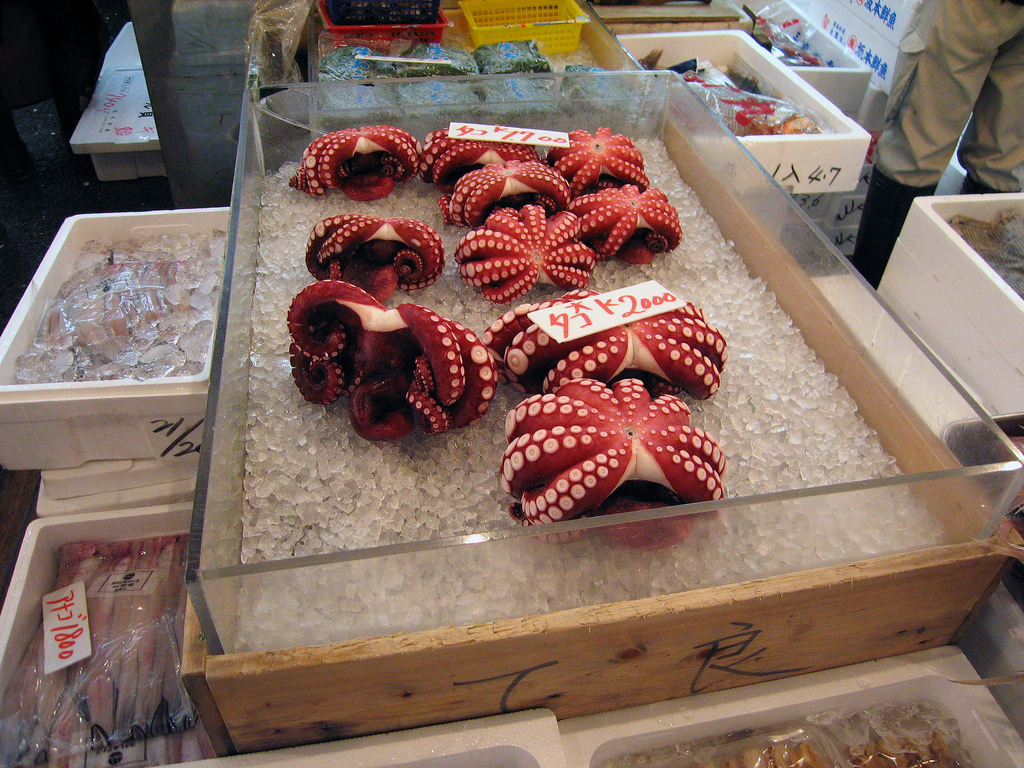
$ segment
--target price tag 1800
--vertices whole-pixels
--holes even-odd
[[[528,313],[528,317],[557,342],[569,341],[685,306],[686,302],[654,281],[648,281],[637,285],[551,306]]]
[[[92,651],[85,585],[83,581],[77,581],[59,590],[49,593],[42,598],[44,641],[44,673],[49,673],[66,667],[90,656]]]

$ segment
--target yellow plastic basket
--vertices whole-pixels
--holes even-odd
[[[536,39],[540,51],[545,54],[566,53],[574,51],[578,48],[582,25],[590,21],[583,10],[572,0],[461,0],[460,6],[465,16],[474,46],[511,41]]]

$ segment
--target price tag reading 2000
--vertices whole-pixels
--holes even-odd
[[[551,306],[528,313],[528,317],[557,342],[563,342],[583,337],[614,327],[656,315],[685,306],[686,302],[667,290],[655,281],[648,281],[637,285]]]

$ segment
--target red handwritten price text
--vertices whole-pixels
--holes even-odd
[[[88,657],[91,653],[91,646],[85,588],[83,581],[78,581],[65,588],[46,595],[43,599],[43,623],[45,639],[44,658],[44,667],[47,672],[54,671]]]
[[[448,131],[448,137],[485,141],[545,146],[569,146],[569,138],[567,133],[555,131],[548,131],[483,124],[451,122]]]
[[[665,312],[683,306],[685,302],[653,280],[637,285],[530,312],[528,316],[556,341],[564,342]]]

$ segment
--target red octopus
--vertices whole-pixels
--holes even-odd
[[[690,425],[690,409],[681,399],[665,393],[654,400],[639,379],[623,379],[611,385],[590,379],[578,379],[563,384],[550,393],[530,396],[507,414],[505,431],[508,444],[501,462],[501,488],[516,499],[509,509],[513,518],[527,526],[619,511],[613,494],[628,483],[662,486],[676,503],[717,500],[724,496],[722,477],[728,463],[715,437]]]
[[[678,211],[671,204],[663,191],[652,187],[642,191],[632,184],[583,195],[571,201],[568,210],[581,217],[580,239],[593,247],[603,261],[615,257],[629,264],[639,265],[651,263],[656,255],[675,249],[681,241],[682,233]]]
[[[470,227],[480,226],[493,210],[500,208],[519,208],[526,204],[539,204],[550,214],[564,210],[569,204],[571,196],[567,182],[557,173],[540,161],[509,160],[503,163],[492,163],[463,175],[455,184],[452,194],[441,196],[439,203],[444,223]]]
[[[345,129],[323,135],[310,143],[303,154],[300,166],[288,183],[294,188],[315,196],[323,195],[327,189],[339,188],[350,200],[369,201],[380,199],[392,193],[397,182],[404,182],[414,177],[417,172],[421,147],[417,139],[404,129],[383,125]]]
[[[418,423],[424,433],[437,434],[472,424],[486,412],[495,393],[497,371],[488,350],[471,330],[426,308],[407,303],[390,310],[357,286],[341,281],[326,280],[309,285],[294,298],[287,317],[292,341],[290,352],[294,381],[309,402],[327,405],[347,394],[351,424],[358,435],[370,440],[394,440],[409,434]]]
[[[576,130],[569,133],[569,147],[552,147],[546,154],[547,162],[569,181],[573,197],[600,189],[630,184],[646,189],[650,183],[644,169],[643,156],[631,139],[621,134],[614,134],[610,128],[600,127],[592,135],[584,130]]]
[[[488,216],[483,226],[468,233],[457,244],[454,257],[459,266],[460,275],[466,284],[480,288],[485,298],[496,303],[506,303],[523,296],[538,282],[549,283],[565,289],[587,287],[596,259],[595,251],[576,240],[580,222],[576,216],[564,211],[547,218],[542,206],[530,204],[518,211],[511,209],[499,209]]]
[[[425,287],[435,282],[442,272],[445,261],[443,242],[437,232],[427,224],[413,219],[395,218],[386,219],[366,214],[344,214],[319,221],[313,228],[306,247],[306,266],[317,280],[333,279],[352,283],[364,289],[380,302],[386,301],[396,289],[410,290]]]
[[[443,192],[451,193],[457,181],[468,172],[492,163],[511,160],[538,161],[539,157],[535,149],[527,145],[456,138],[448,135],[448,129],[437,129],[429,134],[424,141],[419,163],[419,174],[423,181],[436,185]]]
[[[587,378],[610,382],[625,375],[640,378],[656,393],[687,394],[698,399],[707,399],[718,390],[728,354],[725,339],[707,320],[703,311],[690,304],[678,309],[569,341],[556,342],[527,316],[531,312],[595,295],[595,291],[571,291],[556,299],[518,306],[494,322],[481,337],[496,359],[501,377],[520,390],[531,393],[549,392],[571,379]]]

